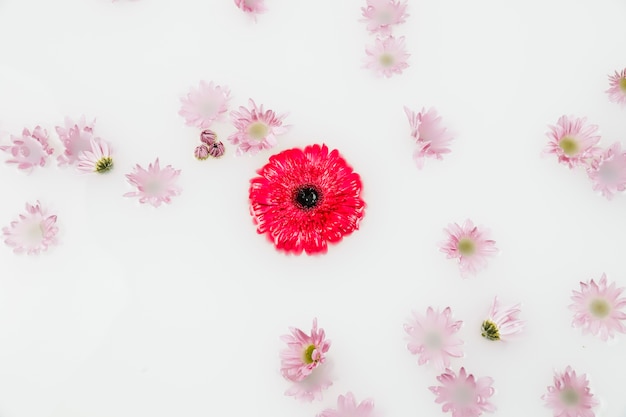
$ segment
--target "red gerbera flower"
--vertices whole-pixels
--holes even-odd
[[[364,214],[365,203],[360,197],[362,187],[360,177],[346,162],[337,150],[329,151],[326,145],[314,144],[302,149],[294,148],[272,156],[264,167],[257,171],[259,176],[251,180],[249,195],[251,205],[250,209],[260,234],[265,233],[278,249],[299,254],[304,250],[308,254],[327,252],[327,242],[337,242],[358,228],[359,223]]]

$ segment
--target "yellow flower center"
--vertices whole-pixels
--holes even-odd
[[[95,165],[95,172],[102,174],[103,173],[110,171],[113,167],[113,159],[110,157],[104,157],[97,161]]]
[[[621,78],[619,82],[619,87],[622,91],[626,93],[626,76],[625,78]]]
[[[316,348],[315,345],[309,345],[304,352],[303,357],[304,355],[303,359],[306,364],[310,364],[314,362],[316,362],[315,361],[312,356]]]
[[[485,320],[482,324],[481,329],[481,335],[485,338],[492,341],[496,341],[500,340],[500,336],[498,327],[495,323],[489,320]]]
[[[611,307],[607,300],[600,298],[593,300],[590,305],[590,310],[593,315],[597,318],[604,318],[609,315],[611,311]]]
[[[570,388],[566,388],[561,392],[560,397],[563,403],[568,406],[573,406],[578,405],[579,401],[580,400],[579,395],[574,389]]]
[[[573,156],[577,154],[579,150],[578,142],[573,138],[567,136],[563,138],[559,141],[559,146],[567,156]]]
[[[379,60],[380,64],[384,67],[389,67],[393,65],[395,61],[393,56],[392,55],[388,53],[383,53],[385,54],[380,55]]]
[[[458,251],[464,256],[470,256],[474,254],[476,249],[475,243],[471,239],[467,238],[463,238],[459,240],[457,247]]]
[[[248,134],[253,138],[257,140],[262,140],[267,136],[269,132],[269,128],[268,127],[265,123],[261,122],[256,122],[252,124],[251,124],[248,129]]]

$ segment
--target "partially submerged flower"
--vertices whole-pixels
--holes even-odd
[[[393,26],[405,23],[406,19],[409,15],[406,13],[407,3],[393,0],[366,0],[366,7],[361,8],[363,17],[362,21],[367,23],[367,30],[372,33],[389,34]]]
[[[434,158],[439,160],[443,159],[443,155],[451,152],[449,148],[450,144],[453,139],[452,134],[441,124],[441,118],[433,107],[427,111],[424,107],[420,112],[416,113],[405,106],[404,110],[409,122],[411,130],[411,136],[417,144],[417,148],[413,155],[414,160],[418,168],[422,169],[426,157]]]
[[[598,125],[588,124],[586,118],[578,118],[571,116],[561,116],[558,120],[556,125],[549,126],[550,130],[547,134],[550,140],[545,150],[545,153],[554,154],[558,157],[559,162],[566,165],[570,168],[583,165],[598,153],[599,148],[595,146],[600,141],[600,136],[596,134]]]
[[[552,407],[554,417],[596,417],[593,408],[599,404],[591,392],[589,386],[586,374],[578,375],[569,365],[563,373],[555,371],[554,378],[554,385],[547,388],[548,392],[541,397],[551,409]]]
[[[241,106],[238,111],[232,111],[230,114],[233,126],[238,130],[227,138],[232,144],[237,146],[237,154],[241,155],[245,153],[249,153],[253,155],[264,149],[270,149],[277,145],[277,137],[287,131],[289,126],[283,125],[283,121],[286,116],[285,114],[278,115],[272,110],[264,110],[263,105],[257,107],[256,103],[251,99],[249,99],[249,108]]]
[[[584,334],[590,333],[595,336],[599,336],[604,341],[614,338],[615,333],[626,333],[626,313],[624,310],[626,306],[626,298],[621,297],[624,287],[618,288],[615,282],[608,284],[606,275],[603,273],[598,284],[592,279],[587,282],[580,282],[580,291],[574,291],[571,299],[575,302],[568,307],[574,312],[572,326],[581,328]]]
[[[608,95],[611,102],[617,103],[623,106],[626,106],[626,67],[621,72],[615,71],[615,75],[609,76],[609,89],[605,91]]]
[[[123,195],[126,197],[139,197],[139,202],[143,204],[148,203],[155,207],[159,207],[163,203],[170,203],[172,197],[180,195],[181,191],[180,187],[176,184],[181,171],[173,168],[169,165],[163,168],[160,167],[159,159],[157,157],[154,164],[150,163],[147,170],[137,164],[132,173],[126,175],[128,182],[135,187],[138,191],[128,192]]]
[[[337,408],[335,409],[327,408],[316,416],[319,417],[368,417],[372,416],[374,408],[374,399],[368,398],[362,401],[357,406],[357,403],[353,393],[349,392],[344,395],[339,395],[337,401]]]
[[[441,243],[440,251],[446,253],[448,259],[458,259],[459,266],[462,276],[465,277],[469,274],[475,274],[480,270],[485,268],[487,264],[487,258],[495,255],[499,252],[495,245],[495,241],[487,238],[489,233],[485,230],[481,230],[473,224],[471,220],[467,219],[462,226],[456,223],[451,224],[443,231],[447,234],[447,239]]]
[[[622,151],[620,142],[616,142],[611,147],[592,158],[587,168],[588,177],[593,181],[593,190],[600,191],[602,195],[608,199],[612,199],[615,193],[626,191],[626,152]]]
[[[75,121],[66,116],[64,126],[56,126],[55,129],[64,147],[63,153],[57,157],[58,166],[75,164],[82,152],[91,150],[91,140],[94,134],[94,130],[95,120],[87,122],[84,114],[81,118]]]
[[[477,378],[472,374],[468,374],[463,366],[459,371],[458,375],[450,369],[446,369],[444,373],[436,378],[442,384],[439,386],[432,386],[428,389],[436,395],[435,403],[442,404],[442,412],[451,412],[452,417],[477,417],[481,415],[485,412],[495,412],[495,407],[489,400],[495,392],[493,386],[493,379],[489,377],[483,377]]]
[[[91,151],[82,151],[78,159],[78,169],[84,172],[90,172],[102,174],[112,170],[114,165],[110,145],[105,141],[100,139],[90,139]]]
[[[525,323],[517,317],[521,311],[519,303],[513,306],[502,306],[498,301],[497,297],[494,297],[493,303],[489,311],[487,319],[482,322],[481,329],[481,335],[488,340],[495,341],[505,340],[510,336],[518,333],[522,331]]]
[[[216,121],[220,120],[228,110],[228,104],[230,97],[230,90],[226,87],[215,85],[212,80],[208,85],[205,81],[200,81],[198,89],[192,88],[186,97],[181,98],[182,105],[178,114],[184,118],[188,126],[193,126],[201,129],[205,129],[209,127]]]
[[[26,171],[30,173],[36,165],[41,167],[45,166],[48,158],[54,151],[49,145],[48,140],[48,135],[47,131],[38,125],[32,132],[25,128],[22,132],[22,136],[15,136],[11,135],[12,145],[8,146],[0,146],[0,150],[9,153],[10,157],[6,162],[10,164],[16,164],[18,169]]]
[[[264,13],[267,9],[265,4],[265,0],[234,0],[236,6],[244,12],[249,13],[253,15]]]
[[[365,68],[369,68],[375,72],[388,78],[395,74],[401,74],[409,65],[407,61],[410,56],[406,51],[405,41],[405,37],[396,38],[392,36],[388,36],[384,38],[377,38],[374,44],[366,47],[366,55]]]
[[[56,224],[57,216],[47,214],[38,201],[33,205],[26,203],[26,212],[19,215],[18,219],[12,222],[9,226],[2,229],[6,244],[14,249],[15,253],[37,254],[48,249],[48,247],[56,243],[56,237],[58,230]]]

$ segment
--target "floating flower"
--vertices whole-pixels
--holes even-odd
[[[309,145],[304,149],[291,149],[272,156],[264,167],[257,171],[259,176],[252,179],[249,193],[251,213],[257,226],[258,233],[266,234],[279,250],[300,254],[303,250],[308,254],[327,252],[327,242],[337,242],[347,235],[358,229],[359,224],[364,215],[365,204],[361,197],[361,178],[346,162],[336,149],[330,153],[326,145]]]
[[[525,323],[517,317],[521,311],[520,304],[508,307],[503,307],[498,301],[497,297],[495,297],[487,318],[481,325],[481,335],[485,338],[492,341],[506,340],[510,336],[518,333],[522,331]]]
[[[195,158],[199,160],[204,160],[208,159],[209,155],[209,149],[207,145],[203,144],[201,144],[195,148],[194,153]]]
[[[624,106],[626,105],[626,68],[620,72],[616,71],[614,75],[608,77],[609,81],[610,88],[606,92],[609,96],[609,100]]]
[[[207,129],[206,129],[201,132],[200,138],[201,142],[207,145],[212,145],[217,139],[217,135],[214,131]]]
[[[330,368],[327,362],[316,368],[314,372],[304,379],[300,381],[295,381],[291,382],[291,386],[285,391],[285,395],[293,397],[303,402],[311,402],[314,400],[320,401],[323,397],[323,391],[325,390],[333,384],[333,379],[330,373]]]
[[[286,116],[285,114],[277,115],[271,110],[264,111],[263,106],[257,107],[253,100],[249,98],[249,105],[250,109],[241,106],[238,111],[231,111],[232,124],[238,130],[228,138],[231,143],[238,146],[237,152],[238,156],[248,152],[253,155],[264,149],[270,149],[277,145],[277,136],[283,134],[288,130],[288,126],[283,126],[283,121]]]
[[[226,87],[216,86],[212,81],[208,84],[204,81],[200,81],[198,89],[192,88],[186,97],[181,98],[182,106],[178,114],[184,118],[188,126],[194,126],[201,129],[206,129],[214,122],[221,119],[228,110],[228,104],[230,97],[230,90]]]
[[[405,37],[396,38],[392,36],[386,36],[388,37],[376,39],[374,45],[366,47],[366,57],[365,67],[370,69],[377,73],[389,78],[394,74],[400,74],[409,66],[407,60],[410,55],[406,53],[405,41]]]
[[[208,150],[211,157],[217,158],[222,157],[225,152],[225,148],[222,142],[220,141],[216,141],[209,145]]]
[[[110,146],[104,140],[98,139],[90,139],[91,151],[82,151],[78,160],[78,169],[84,172],[105,173],[113,169],[113,161]]]
[[[344,395],[339,395],[337,401],[337,409],[326,409],[317,415],[317,417],[369,417],[373,415],[374,403],[373,399],[369,398],[362,401],[357,405],[354,395],[350,391]]]
[[[415,140],[418,147],[414,153],[413,158],[418,168],[422,169],[426,157],[432,157],[440,160],[443,159],[443,155],[451,152],[449,147],[453,137],[441,123],[441,118],[435,109],[431,108],[427,111],[423,107],[421,112],[416,113],[405,106],[404,111],[408,118],[411,130],[411,137]]]
[[[587,125],[587,118],[576,118],[572,116],[561,116],[558,120],[556,126],[549,126],[550,130],[546,135],[551,139],[544,153],[557,155],[559,163],[565,164],[571,168],[581,165],[584,165],[586,161],[596,155],[599,149],[595,145],[600,141],[600,136],[595,134],[598,129],[598,125]]]
[[[583,334],[590,333],[599,337],[605,341],[615,336],[615,332],[626,333],[626,314],[623,310],[626,305],[626,298],[620,296],[625,289],[622,287],[617,289],[615,281],[607,286],[607,276],[603,274],[598,284],[592,279],[586,283],[580,282],[581,291],[573,291],[573,296],[570,298],[575,302],[568,307],[574,312],[573,326],[582,328]]]
[[[599,403],[590,392],[589,383],[585,374],[577,376],[575,371],[569,365],[563,373],[555,372],[554,377],[554,385],[548,387],[548,393],[543,395],[542,399],[546,401],[547,406],[552,407],[554,417],[596,417],[592,409]]]
[[[401,3],[400,1],[388,0],[367,0],[367,7],[361,8],[363,17],[362,21],[367,23],[367,30],[373,33],[389,34],[391,30],[392,26],[404,23],[409,15],[406,13],[407,3]]]
[[[489,402],[489,398],[495,393],[495,389],[492,387],[493,379],[489,377],[476,378],[471,374],[467,374],[465,368],[461,367],[458,376],[451,369],[446,369],[444,373],[436,378],[443,385],[428,387],[437,397],[434,401],[439,404],[443,404],[442,408],[443,412],[451,412],[452,417],[477,417],[481,415],[485,412],[491,412],[495,411],[495,406]]]
[[[236,6],[243,11],[247,13],[253,14],[253,15],[262,13],[266,11],[267,9],[265,4],[265,0],[234,0]]]
[[[6,162],[12,164],[17,164],[18,169],[24,170],[30,172],[37,166],[45,166],[48,157],[55,151],[49,147],[48,140],[48,132],[38,125],[31,133],[28,129],[23,129],[21,137],[11,135],[11,139],[13,143],[11,146],[0,146],[0,150],[10,153],[11,157]]]
[[[626,152],[622,151],[620,143],[617,142],[608,149],[594,157],[590,162],[587,168],[587,172],[590,178],[593,182],[593,189],[600,192],[608,199],[612,199],[614,193],[626,190]]]
[[[414,312],[412,314],[412,318],[407,321],[404,325],[404,329],[408,336],[409,343],[407,345],[408,350],[415,355],[419,355],[418,364],[422,365],[429,362],[439,369],[443,369],[450,366],[450,357],[459,358],[463,356],[463,352],[461,347],[464,343],[456,335],[462,325],[462,321],[453,321],[450,307],[446,307],[443,312],[435,311],[432,307],[428,307],[425,317]]]
[[[137,191],[129,192],[124,194],[125,197],[139,197],[139,203],[148,203],[158,208],[163,202],[167,203],[171,203],[171,197],[180,195],[181,189],[176,183],[179,177],[180,171],[173,168],[169,165],[164,168],[160,168],[159,160],[157,157],[154,164],[150,163],[147,170],[137,164],[132,173],[126,175],[128,182],[137,188]]]
[[[56,226],[57,216],[47,214],[38,201],[33,205],[26,203],[26,213],[20,214],[18,220],[11,222],[10,227],[3,227],[3,234],[7,245],[14,248],[15,253],[39,254],[42,251],[46,251],[48,247],[56,243],[56,236],[58,229]]]
[[[73,164],[78,161],[81,152],[92,150],[90,142],[93,136],[95,121],[87,122],[84,114],[78,121],[74,121],[68,117],[65,118],[65,127],[56,126],[55,129],[64,147],[63,153],[57,157],[58,166]]]
[[[469,274],[476,274],[480,269],[484,269],[487,264],[487,257],[492,256],[498,253],[494,240],[487,239],[488,234],[486,230],[480,230],[475,226],[471,220],[467,219],[462,227],[456,223],[450,224],[444,231],[447,235],[447,240],[441,243],[441,252],[447,253],[447,259],[458,259],[461,275],[465,277]]]

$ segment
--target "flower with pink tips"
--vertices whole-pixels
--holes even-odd
[[[622,106],[626,106],[626,67],[621,72],[615,71],[615,75],[609,75],[609,89],[605,91],[608,95],[610,101],[620,104]]]
[[[468,374],[463,366],[459,371],[458,375],[450,369],[446,369],[444,373],[436,378],[442,385],[428,387],[436,396],[435,402],[442,405],[443,412],[451,412],[452,417],[477,417],[481,415],[485,412],[495,412],[495,407],[489,400],[495,392],[493,386],[493,379],[490,377],[483,377],[477,378],[472,374]]]
[[[554,385],[547,387],[548,392],[541,397],[549,408],[553,408],[553,417],[596,417],[593,408],[599,404],[590,390],[586,374],[579,375],[568,365],[564,372],[554,372]]]
[[[459,358],[463,356],[462,346],[463,342],[456,334],[462,326],[463,321],[453,321],[451,307],[447,307],[441,312],[428,306],[425,317],[412,311],[412,316],[404,325],[404,329],[408,336],[409,343],[407,345],[409,352],[415,355],[419,355],[418,364],[422,365],[426,363],[430,363],[440,370],[449,367],[451,358]]]
[[[494,297],[492,305],[489,311],[488,316],[483,322],[481,326],[481,335],[488,340],[494,341],[507,340],[508,337],[519,333],[523,330],[525,323],[517,317],[521,311],[521,304],[517,304],[513,306],[502,306],[497,297]]]
[[[488,257],[495,256],[498,252],[494,240],[488,239],[488,230],[482,230],[475,226],[471,220],[467,219],[462,226],[456,223],[449,224],[443,232],[447,234],[447,239],[441,243],[440,251],[447,254],[447,259],[458,259],[459,267],[462,276],[465,277],[470,274],[474,275],[480,270],[486,268]]]
[[[405,41],[405,37],[396,38],[392,36],[388,36],[384,38],[377,38],[374,44],[366,47],[366,58],[364,67],[372,70],[376,73],[384,76],[388,78],[395,74],[401,74],[409,65],[407,61],[410,56],[406,51]]]
[[[198,89],[192,88],[189,92],[186,97],[181,98],[182,105],[178,114],[184,118],[188,126],[193,126],[201,129],[205,129],[211,126],[214,122],[222,119],[228,110],[228,103],[230,99],[230,90],[226,87],[215,85],[213,81],[207,84],[205,81],[200,81]]]
[[[12,248],[15,253],[37,254],[48,249],[48,247],[56,243],[56,236],[59,228],[56,226],[57,216],[47,214],[38,201],[33,205],[26,203],[26,212],[19,215],[18,220],[13,221],[9,226],[2,229],[6,244]]]
[[[409,122],[411,130],[411,136],[416,142],[417,148],[413,155],[413,158],[419,170],[423,167],[426,157],[434,158],[439,160],[443,160],[443,155],[451,152],[449,147],[454,136],[441,124],[441,119],[435,108],[430,108],[427,112],[424,107],[420,112],[416,113],[405,106],[404,110]]]
[[[357,405],[354,393],[348,392],[344,395],[339,395],[337,401],[337,408],[335,409],[327,408],[316,416],[319,417],[370,417],[373,415],[374,405],[373,399],[369,398],[362,401]]]
[[[584,165],[587,161],[598,153],[599,148],[595,146],[599,141],[601,137],[596,134],[599,126],[592,124],[588,124],[586,117],[580,118],[564,115],[559,118],[556,125],[549,125],[550,131],[546,134],[550,140],[544,152],[548,154],[555,154],[558,158],[559,163],[567,165],[570,169],[576,166]]]
[[[63,153],[57,157],[58,166],[71,165],[78,161],[81,152],[87,151],[91,150],[90,141],[93,137],[95,121],[87,122],[84,115],[75,121],[67,116],[64,122],[65,126],[56,126],[55,129],[64,147]]]
[[[254,15],[264,13],[267,9],[265,4],[265,0],[234,0],[235,5],[244,12]]]
[[[615,282],[608,284],[606,274],[603,273],[598,283],[592,279],[587,282],[580,282],[580,291],[573,291],[572,299],[574,303],[568,307],[574,314],[572,325],[582,329],[583,334],[590,333],[595,336],[599,336],[604,341],[614,338],[616,333],[626,333],[626,313],[624,309],[626,306],[626,298],[620,296],[625,288],[622,287],[618,288]]]
[[[407,3],[393,0],[367,0],[366,7],[361,8],[363,17],[362,21],[367,23],[367,30],[372,33],[389,34],[393,26],[405,23],[406,19],[409,15],[406,13]]]
[[[323,392],[333,384],[333,380],[332,369],[328,361],[324,361],[324,363],[318,365],[313,372],[303,379],[299,381],[290,381],[291,384],[284,394],[293,397],[297,400],[304,402],[321,401],[323,398]]]
[[[326,354],[330,347],[331,342],[325,339],[325,333],[323,329],[318,329],[317,322],[314,318],[310,335],[297,328],[290,328],[291,334],[282,336],[281,340],[287,344],[287,348],[280,353],[281,363],[281,373],[283,377],[291,381],[300,381],[310,375],[316,367],[324,362]]]
[[[83,172],[90,173],[95,173],[102,174],[110,171],[113,167],[112,151],[108,143],[101,139],[92,139],[90,141],[91,150],[81,152],[81,153],[78,159],[78,169]]]
[[[626,152],[622,151],[620,142],[616,142],[609,148],[598,154],[592,159],[587,167],[587,172],[589,177],[593,183],[593,190],[598,191],[609,200],[613,198],[614,194],[626,190]]]
[[[0,146],[0,150],[8,153],[12,156],[6,162],[10,164],[16,164],[18,169],[26,171],[30,173],[37,166],[42,167],[46,165],[48,157],[55,151],[49,146],[48,139],[49,139],[47,131],[38,125],[32,132],[25,128],[22,132],[22,136],[17,136],[11,135],[12,145],[8,146]]]
[[[181,191],[180,187],[176,184],[181,171],[174,169],[170,164],[161,169],[158,157],[153,164],[150,163],[147,170],[137,164],[132,173],[126,175],[128,182],[138,190],[124,194],[125,197],[139,197],[139,202],[143,204],[148,203],[155,207],[159,207],[163,203],[171,203],[171,198],[180,195]]]
[[[232,144],[237,146],[237,154],[240,155],[247,153],[254,155],[260,151],[266,149],[270,149],[278,145],[277,136],[283,134],[288,130],[289,126],[283,125],[286,114],[277,115],[273,110],[264,110],[263,105],[259,106],[251,99],[249,99],[249,108],[241,106],[238,111],[232,111],[230,114],[233,126],[238,130],[227,138]]]

